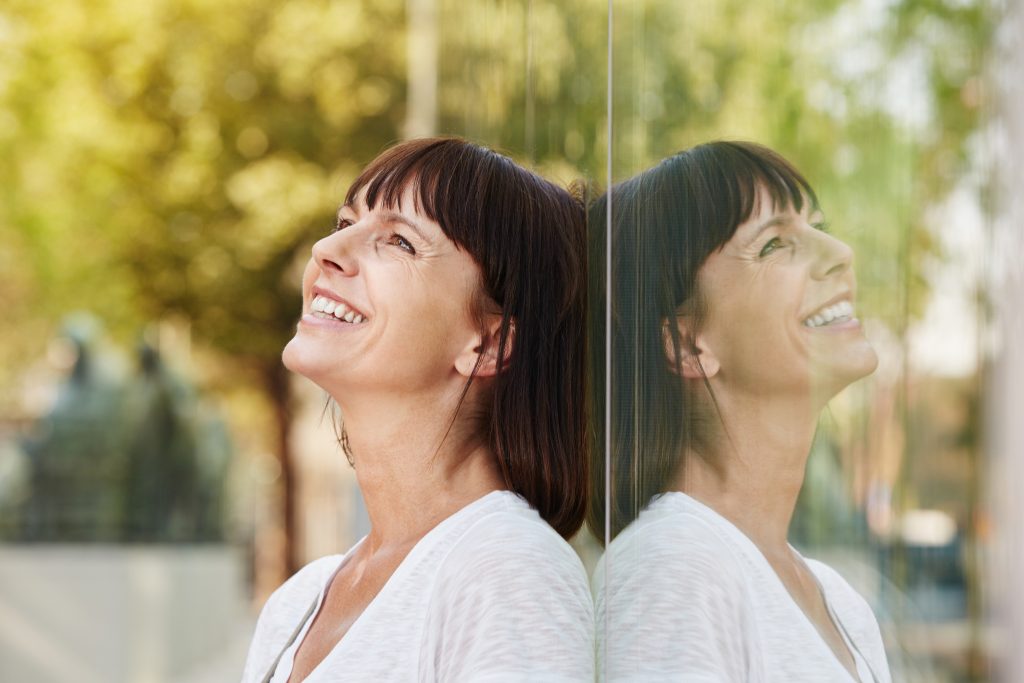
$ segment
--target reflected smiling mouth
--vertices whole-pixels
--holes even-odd
[[[845,322],[854,319],[854,308],[852,303],[848,300],[842,300],[836,303],[824,306],[803,321],[803,325],[809,328],[815,328]]]

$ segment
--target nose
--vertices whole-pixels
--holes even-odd
[[[814,230],[816,246],[815,257],[813,268],[813,274],[816,279],[823,279],[842,274],[851,267],[853,259],[853,252],[850,246],[844,242],[826,233]]]
[[[312,252],[313,258],[322,271],[351,276],[358,272],[358,259],[356,255],[355,243],[357,239],[356,231],[349,227],[337,231],[320,239],[313,245]]]

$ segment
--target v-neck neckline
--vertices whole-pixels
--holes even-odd
[[[709,517],[714,523],[736,539],[741,545],[746,546],[769,573],[777,588],[786,598],[787,603],[800,615],[806,628],[810,630],[835,664],[853,683],[872,683],[875,679],[872,672],[870,679],[864,680],[858,659],[862,659],[866,669],[871,672],[870,666],[843,627],[831,604],[824,586],[806,559],[790,544],[786,544],[801,561],[811,574],[830,620],[844,644],[855,666],[856,676],[851,673],[832,649],[828,642],[807,613],[800,606],[761,550],[746,533],[727,518],[703,502],[681,491],[671,491],[657,497],[679,496],[686,506],[694,509],[704,517]]]
[[[308,617],[299,634],[286,653],[285,657],[287,664],[286,673],[283,679],[284,683],[292,683],[291,678],[294,671],[295,658],[301,648],[308,633],[319,614],[333,581],[342,568],[350,562],[367,537],[363,536],[343,555],[338,564],[321,586],[317,598],[315,607]],[[385,591],[388,585],[401,568],[412,552],[406,556],[374,597],[352,623],[349,628],[309,673],[304,680],[309,679],[342,644]]]
[[[488,500],[508,491],[496,490],[487,493],[464,506],[442,520],[424,534],[413,546],[385,582],[379,591],[356,618],[347,630],[303,680],[310,680],[325,664],[328,660],[336,658],[353,639],[352,634],[358,632],[360,626],[369,620],[368,615],[377,610],[390,590],[397,582],[398,577],[408,572],[415,563],[413,558],[426,551],[428,538],[435,537],[461,517],[482,505]],[[364,536],[346,552],[325,582],[321,585],[315,608],[310,615],[295,641],[286,651],[287,673],[281,680],[285,683],[290,683],[294,667],[294,660],[322,607],[331,585],[339,572],[355,555],[368,537]]]
[[[841,619],[828,599],[826,589],[820,579],[803,556],[797,553],[800,558],[807,566],[816,584],[830,619],[846,646],[854,662],[857,673],[855,680],[859,683],[880,683],[867,659],[853,640]],[[865,669],[869,678],[864,678]]]

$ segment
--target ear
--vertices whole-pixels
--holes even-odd
[[[492,377],[498,373],[498,348],[500,336],[502,317],[497,314],[487,315],[483,330],[473,337],[469,345],[456,357],[455,366],[458,373],[468,378],[474,375],[478,377]],[[515,335],[515,321],[510,321],[509,330],[504,349],[503,367],[506,367],[511,356]]]
[[[699,379],[710,378],[716,375],[720,369],[720,365],[716,357],[706,344],[706,340],[700,334],[694,339],[690,330],[690,318],[686,316],[676,316],[663,321],[662,332],[665,355],[670,371],[677,373],[680,369],[685,379]],[[680,368],[676,362],[676,350],[671,327],[674,323],[676,328],[679,340]]]

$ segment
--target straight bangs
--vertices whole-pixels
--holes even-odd
[[[647,215],[641,229],[657,247],[657,253],[638,254],[642,260],[651,258],[662,259],[661,273],[671,273],[671,286],[666,292],[672,300],[662,302],[676,309],[690,302],[699,293],[696,283],[696,274],[706,258],[723,247],[734,235],[738,227],[748,221],[760,208],[759,203],[765,194],[775,210],[792,209],[799,213],[807,204],[813,209],[819,208],[817,196],[806,179],[791,163],[769,148],[750,142],[719,141],[700,145],[669,158],[632,180],[638,183],[636,191]]]
[[[350,187],[345,198],[345,204],[353,204],[362,192],[367,209],[373,210],[380,206],[393,210],[400,209],[402,196],[410,186],[415,210],[438,224],[447,237],[459,248],[466,248],[477,261],[482,261],[486,247],[486,231],[477,229],[486,218],[485,208],[490,197],[488,185],[499,177],[503,182],[510,176],[529,173],[501,155],[488,149],[468,144],[462,138],[442,138],[414,139],[392,147],[376,158],[360,175]]]
[[[799,213],[807,203],[813,211],[819,208],[817,196],[807,180],[790,162],[769,148],[754,143],[729,141],[701,145],[677,156],[689,157],[687,166],[700,172],[691,174],[695,183],[693,199],[703,214],[710,218],[707,225],[715,235],[719,248],[731,238],[738,226],[749,220],[760,208],[759,203],[762,191],[766,192],[774,210],[791,209]]]

